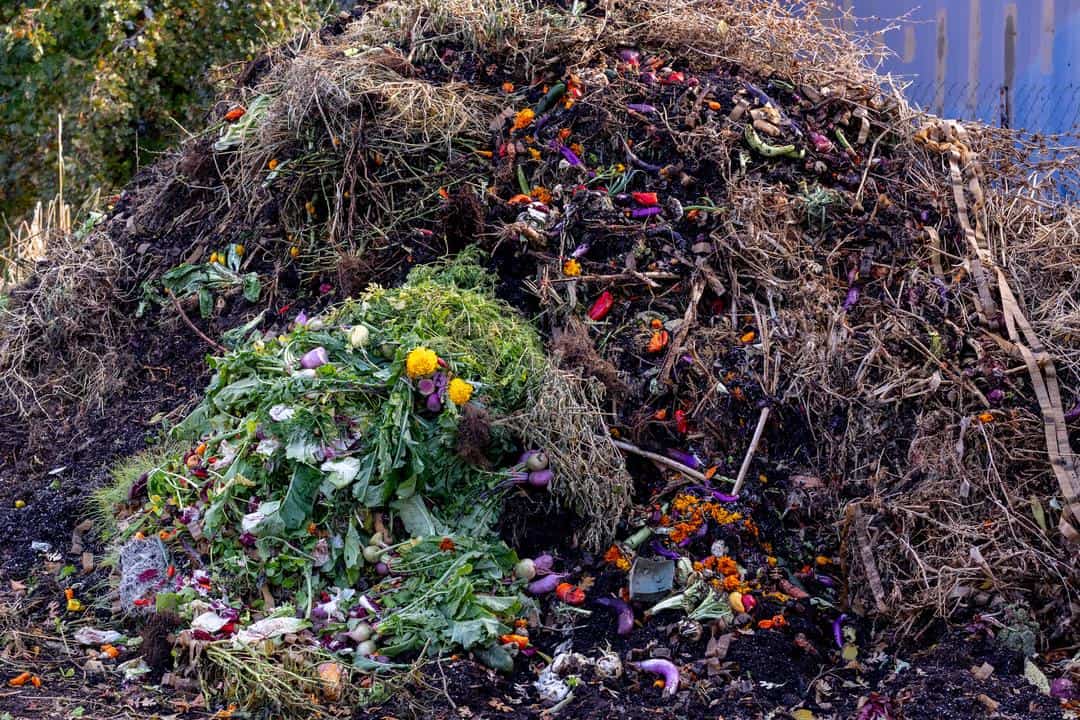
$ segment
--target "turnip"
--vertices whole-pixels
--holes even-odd
[[[356,654],[365,657],[374,655],[377,651],[377,647],[374,641],[370,640],[366,640],[359,644],[356,649]]]
[[[526,459],[525,463],[528,470],[534,472],[548,469],[549,463],[548,456],[542,451],[535,451]]]
[[[356,643],[363,643],[369,640],[372,636],[372,628],[370,624],[365,622],[361,622],[352,630],[345,634]]]
[[[567,574],[550,574],[542,578],[531,582],[527,587],[528,592],[533,595],[541,595],[553,592]]]
[[[525,558],[519,561],[515,566],[514,572],[517,577],[523,579],[531,581],[536,575],[537,571],[533,560]]]
[[[350,345],[354,348],[359,348],[364,347],[368,344],[370,337],[370,333],[367,327],[362,325],[357,325],[351,328],[349,336]]]
[[[610,609],[615,612],[617,620],[617,634],[622,635],[628,634],[633,630],[634,616],[633,611],[630,605],[621,599],[613,597],[603,597],[596,600],[596,604]]]
[[[327,352],[325,348],[320,346],[313,349],[302,356],[300,363],[302,368],[308,370],[312,370],[325,364],[329,361]]]
[[[380,561],[383,553],[382,549],[375,545],[369,545],[364,548],[362,552],[365,561],[369,563],[375,563]]]
[[[381,561],[375,564],[375,569],[376,573],[381,576],[386,576],[390,574],[390,569],[388,564]]]

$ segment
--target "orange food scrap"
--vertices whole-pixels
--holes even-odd
[[[745,344],[752,343],[756,338],[756,332],[752,330],[745,333],[740,337],[740,341]]]
[[[562,582],[556,588],[555,595],[561,601],[570,605],[580,605],[584,603],[585,597],[585,592],[580,588],[570,583]]]
[[[31,680],[32,676],[31,672],[22,672],[22,673],[8,680],[9,686],[16,687],[21,687]]]
[[[515,116],[512,128],[515,131],[521,130],[529,126],[535,118],[535,112],[528,107],[517,112]]]
[[[246,109],[240,105],[231,109],[225,114],[224,119],[228,122],[234,122],[238,120],[246,114]]]
[[[657,353],[663,350],[670,343],[670,334],[665,330],[661,330],[657,331],[654,331],[647,345],[647,352],[652,353]]]
[[[515,634],[505,634],[500,637],[500,643],[504,645],[511,644],[517,645],[519,649],[523,650],[527,648],[529,643],[529,638],[526,636]]]

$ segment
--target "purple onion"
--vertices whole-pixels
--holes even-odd
[[[847,618],[847,614],[841,614],[837,619],[833,621],[832,625],[834,640],[838,648],[842,649],[844,644],[843,639],[842,627],[843,621]]]
[[[300,363],[302,368],[307,369],[315,369],[329,362],[328,354],[325,348],[321,346],[313,349],[302,356]]]
[[[622,635],[627,635],[633,630],[634,614],[631,606],[620,598],[612,597],[603,597],[596,600],[594,604],[609,608],[616,613],[617,621],[617,634]]]
[[[988,393],[987,397],[990,402],[994,404],[999,404],[1004,400],[1005,396],[1005,392],[999,388],[995,388]]]
[[[850,311],[858,302],[860,295],[860,291],[858,286],[851,286],[848,291],[843,305],[843,311]]]
[[[547,488],[550,484],[553,478],[553,472],[549,468],[537,471],[531,472],[528,474],[527,481],[530,486],[536,488]]]
[[[438,394],[433,393],[427,397],[426,406],[428,410],[434,413],[440,412],[442,409],[442,402]]]
[[[681,558],[680,554],[665,547],[658,539],[654,539],[650,544],[650,548],[657,554],[668,559],[677,560]]]
[[[571,166],[581,166],[581,159],[568,147],[562,144],[559,148],[560,152],[566,160]]]
[[[702,465],[701,461],[694,455],[674,448],[670,448],[666,450],[667,455],[672,459],[692,469],[699,469]]]
[[[554,591],[559,584],[568,575],[565,573],[552,573],[528,583],[527,590],[530,595],[543,595]]]
[[[303,326],[307,324],[308,318],[305,312],[301,311],[296,317],[294,322],[298,326]]]
[[[428,396],[435,392],[436,388],[435,382],[429,378],[424,378],[419,381],[417,385],[418,390],[422,395]]]
[[[660,214],[663,210],[658,206],[654,206],[650,207],[646,207],[634,208],[631,212],[631,217],[641,219],[646,218]]]
[[[626,106],[629,110],[644,114],[656,113],[656,108],[650,104],[640,103],[631,103]]]

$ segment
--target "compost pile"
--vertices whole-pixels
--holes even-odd
[[[739,646],[785,658],[811,676],[831,662],[858,677],[892,670],[892,660],[871,646],[871,622],[894,640],[937,638],[948,621],[1027,656],[1075,643],[1078,618],[1076,547],[1080,343],[1076,208],[1048,201],[1056,151],[1010,134],[918,116],[869,64],[872,52],[811,11],[797,18],[772,3],[743,0],[653,9],[626,3],[381,2],[252,64],[217,109],[218,124],[143,175],[85,242],[116,241],[142,258],[124,271],[108,328],[122,328],[126,312],[233,317],[235,328],[215,341],[210,388],[163,444],[126,465],[100,499],[121,557],[121,610],[170,616],[183,660],[176,669],[243,703],[303,707],[311,693],[376,703],[422,658],[462,652],[499,671],[531,671],[528,702],[564,708],[584,681],[688,708],[738,702]],[[892,717],[898,707],[874,694],[860,702],[859,718]],[[814,681],[811,708],[854,711]],[[15,303],[9,318],[27,339],[38,319]],[[1049,181],[1016,187],[1034,167]],[[1067,702],[1073,693],[1064,678],[1052,690]]]

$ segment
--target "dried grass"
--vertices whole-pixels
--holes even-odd
[[[600,407],[604,387],[597,380],[584,380],[575,373],[557,367],[561,358],[556,354],[553,365],[547,369],[537,391],[524,412],[508,420],[517,435],[534,442],[547,453],[555,478],[550,490],[561,506],[573,512],[584,521],[580,533],[582,545],[594,551],[602,549],[613,541],[617,529],[630,507],[632,484],[621,453],[612,442],[605,414]]]

